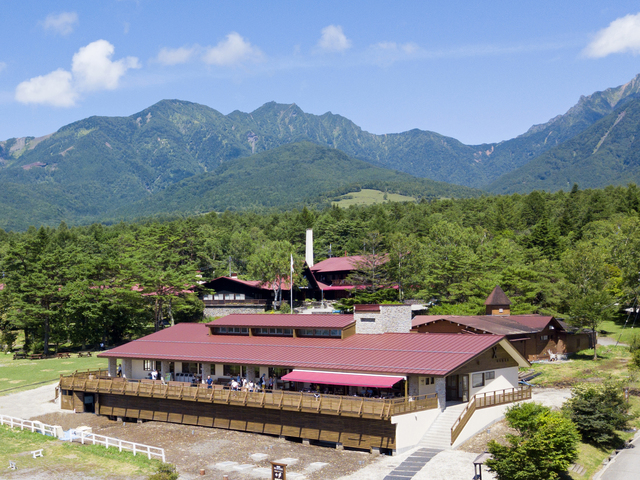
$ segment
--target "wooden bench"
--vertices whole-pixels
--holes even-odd
[[[14,461],[9,460],[9,468],[13,470],[17,470],[16,462]]]
[[[91,352],[85,352],[87,353],[79,352],[78,354],[78,358],[87,357],[92,357],[92,356]]]
[[[31,451],[31,455],[32,454],[34,459],[38,457],[43,457],[43,449],[37,449],[39,450]]]
[[[63,353],[58,353],[56,354],[56,358],[71,358],[70,353],[66,352],[61,352]]]
[[[45,356],[42,354],[33,354],[26,357],[30,360],[38,360],[43,358]]]
[[[23,353],[16,353],[13,355],[13,359],[15,360],[18,359],[26,359],[27,357],[27,355]]]

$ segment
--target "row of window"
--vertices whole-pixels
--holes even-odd
[[[341,337],[341,329],[298,329],[298,336],[329,337]],[[293,329],[289,328],[270,328],[261,327],[257,328],[253,328],[253,334],[258,335],[293,336]],[[249,335],[249,327],[213,327],[213,334],[232,334]]]
[[[236,294],[232,293],[224,293],[226,294],[219,293],[214,294],[208,294],[203,297],[204,300],[246,300],[245,294],[237,293]]]

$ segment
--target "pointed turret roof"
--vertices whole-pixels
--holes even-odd
[[[511,305],[511,302],[499,285],[497,285],[490,294],[486,300],[484,304],[487,305]]]

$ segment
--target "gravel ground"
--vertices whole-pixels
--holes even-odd
[[[393,457],[372,455],[368,453],[348,450],[340,451],[328,447],[308,446],[290,441],[281,441],[275,437],[235,431],[158,422],[126,423],[111,421],[104,417],[91,414],[75,414],[59,409],[59,404],[52,402],[55,387],[51,385],[0,398],[0,413],[23,418],[37,419],[46,423],[62,426],[65,430],[84,425],[92,427],[94,433],[165,448],[168,461],[177,465],[182,480],[209,478],[222,478],[223,474],[229,476],[229,480],[259,478],[258,474],[269,468],[270,462],[284,458],[294,458],[298,461],[288,467],[288,474],[298,473],[308,480],[381,480],[410,455],[412,451]],[[415,476],[413,480],[467,480],[473,476],[473,461],[479,453],[484,451],[489,440],[502,438],[508,430],[505,422],[501,420],[463,445],[460,449],[441,452]],[[534,400],[558,409],[570,394],[568,389],[534,389]],[[13,471],[10,478],[36,478],[46,480],[74,480],[88,477],[70,472],[50,472],[21,472],[16,476]],[[260,470],[253,469],[253,473],[224,470],[215,464],[231,461],[241,465],[253,465]],[[266,460],[254,461],[249,456],[255,453],[267,454]],[[483,471],[483,478],[490,479],[494,478],[489,472]],[[317,461],[328,464],[315,470]],[[198,474],[200,469],[205,469],[206,473],[204,477]]]

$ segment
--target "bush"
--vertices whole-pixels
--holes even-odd
[[[564,407],[568,415],[576,425],[584,441],[599,446],[612,446],[620,441],[615,431],[626,427],[628,422],[636,416],[629,414],[629,404],[625,401],[622,383],[608,380],[600,384],[582,384],[575,386],[572,390],[572,396],[566,403]]]
[[[177,472],[176,468],[173,464],[165,463],[161,463],[157,468],[156,472],[150,476],[149,475],[149,480],[176,480],[179,478],[179,474]]]
[[[566,471],[570,465],[577,457],[577,445],[579,441],[579,434],[573,422],[559,412],[553,412],[547,407],[533,403],[515,404],[509,408],[505,415],[510,426],[518,431],[519,435],[506,434],[508,445],[502,445],[493,440],[489,443],[488,448],[493,457],[485,462],[489,469],[497,474],[498,480],[550,480],[558,478],[560,474]]]
[[[640,351],[640,335],[636,334],[631,338],[631,340],[629,343],[629,349],[631,353],[633,353],[637,351]]]
[[[631,365],[636,368],[640,370],[640,349],[638,350],[632,351]]]

